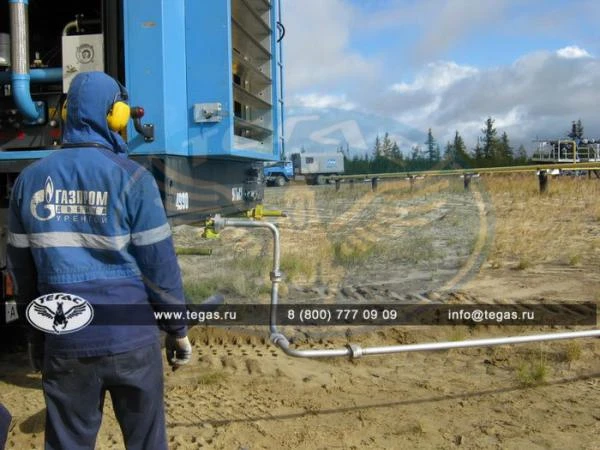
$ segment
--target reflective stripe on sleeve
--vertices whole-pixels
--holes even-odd
[[[45,233],[34,233],[27,236],[31,247],[38,248],[69,247],[77,247],[90,248],[104,250],[120,250],[130,242],[130,235],[110,236],[104,236],[84,233],[68,232],[49,232]]]
[[[27,248],[30,246],[29,242],[29,238],[27,234],[20,234],[9,232],[8,235],[7,239],[7,243],[17,248]]]
[[[158,227],[144,231],[132,234],[132,243],[137,246],[149,245],[154,244],[163,240],[171,236],[171,229],[168,223],[166,223]]]

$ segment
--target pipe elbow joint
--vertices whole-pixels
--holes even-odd
[[[272,333],[270,337],[270,338],[274,345],[278,346],[283,349],[285,349],[289,348],[289,342],[288,340],[283,334],[279,333]]]
[[[14,101],[18,109],[25,118],[30,121],[37,121],[41,116],[41,112],[36,105],[31,96],[30,89],[30,74],[12,74],[12,93]]]

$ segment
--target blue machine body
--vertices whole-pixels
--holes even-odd
[[[272,106],[271,123],[265,125],[274,132],[265,143],[247,141],[242,144],[235,137],[236,113],[234,109],[234,64],[232,58],[235,17],[231,1],[203,2],[192,0],[130,0],[125,3],[126,80],[131,98],[146,107],[145,121],[155,124],[155,142],[147,143],[138,135],[130,142],[131,154],[167,154],[185,156],[211,156],[274,160],[278,160],[281,153],[281,138],[282,105],[280,101],[280,45],[277,41],[278,2],[271,2],[268,27],[272,30],[269,51],[273,57],[271,61],[271,95],[264,101]],[[214,120],[197,121],[194,113],[206,105],[221,105]],[[262,0],[253,1],[266,7],[270,4]]]
[[[279,39],[280,5],[278,0],[225,0],[206,2],[195,0],[122,0],[124,78],[131,104],[142,106],[146,112],[142,122],[154,125],[154,141],[148,142],[130,125],[127,132],[130,155],[167,155],[189,157],[210,157],[268,161],[278,161],[283,151],[282,51]],[[0,152],[0,161],[35,159],[45,156],[46,152],[22,150]],[[248,65],[241,70],[245,73],[240,77],[240,65]],[[259,86],[253,92],[252,84]],[[239,49],[240,43],[248,48]]]

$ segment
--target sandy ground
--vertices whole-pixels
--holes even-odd
[[[322,360],[289,358],[269,342],[267,331],[253,327],[221,328],[197,326],[191,332],[195,352],[192,364],[175,372],[165,370],[168,431],[171,449],[393,449],[416,448],[600,449],[600,339],[366,357],[351,361],[343,358]],[[518,228],[531,214],[527,201],[558,209],[574,207],[557,190],[543,198],[536,195],[534,183],[523,201],[506,186],[487,190],[483,180],[473,194],[466,194],[443,183],[424,184],[415,192],[388,191],[383,182],[377,195],[356,186],[357,193],[341,198],[315,195],[316,188],[297,186],[268,189],[266,203],[287,210],[289,217],[277,219],[288,254],[298,248],[322,262],[282,286],[282,302],[339,302],[344,303],[399,302],[508,303],[516,301],[538,302],[599,300],[600,278],[597,246],[600,233],[600,216],[588,208],[582,208],[580,234],[564,224],[573,217],[560,214],[545,215],[544,226],[552,231],[553,240],[540,235],[546,231],[532,228],[524,236]],[[489,326],[407,326],[348,329],[288,329],[299,348],[341,348],[349,342],[375,346],[557,331],[547,327]],[[0,400],[14,413],[7,449],[43,448],[44,409],[39,374],[29,373],[24,355],[0,356]],[[239,230],[223,231],[222,242],[204,244],[213,248],[213,257],[181,257],[182,270],[188,279],[212,266],[227,265],[227,260],[243,252],[270,252],[270,248]],[[359,248],[362,242],[385,242],[392,255],[380,246],[353,265],[334,264],[329,253],[320,253],[325,243],[339,238]],[[123,448],[118,428],[108,401],[96,448]],[[175,232],[179,245],[196,243],[197,231],[186,229]],[[225,293],[228,302],[254,302],[244,296],[244,290],[231,288]],[[415,248],[399,248],[407,239],[419,242]],[[261,291],[260,301],[267,301],[268,295]],[[588,185],[582,185],[584,199]]]

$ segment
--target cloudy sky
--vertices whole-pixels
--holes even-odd
[[[413,143],[422,143],[429,127],[442,146],[459,130],[470,147],[474,146],[486,118],[492,116],[500,133],[506,131],[515,147],[523,143],[530,151],[536,138],[561,137],[568,132],[572,121],[582,119],[587,137],[600,137],[600,0],[282,0],[282,14],[286,30],[284,50],[288,148],[300,145],[319,148],[320,144],[346,141],[359,153],[371,147],[375,135],[389,131],[407,153]]]

